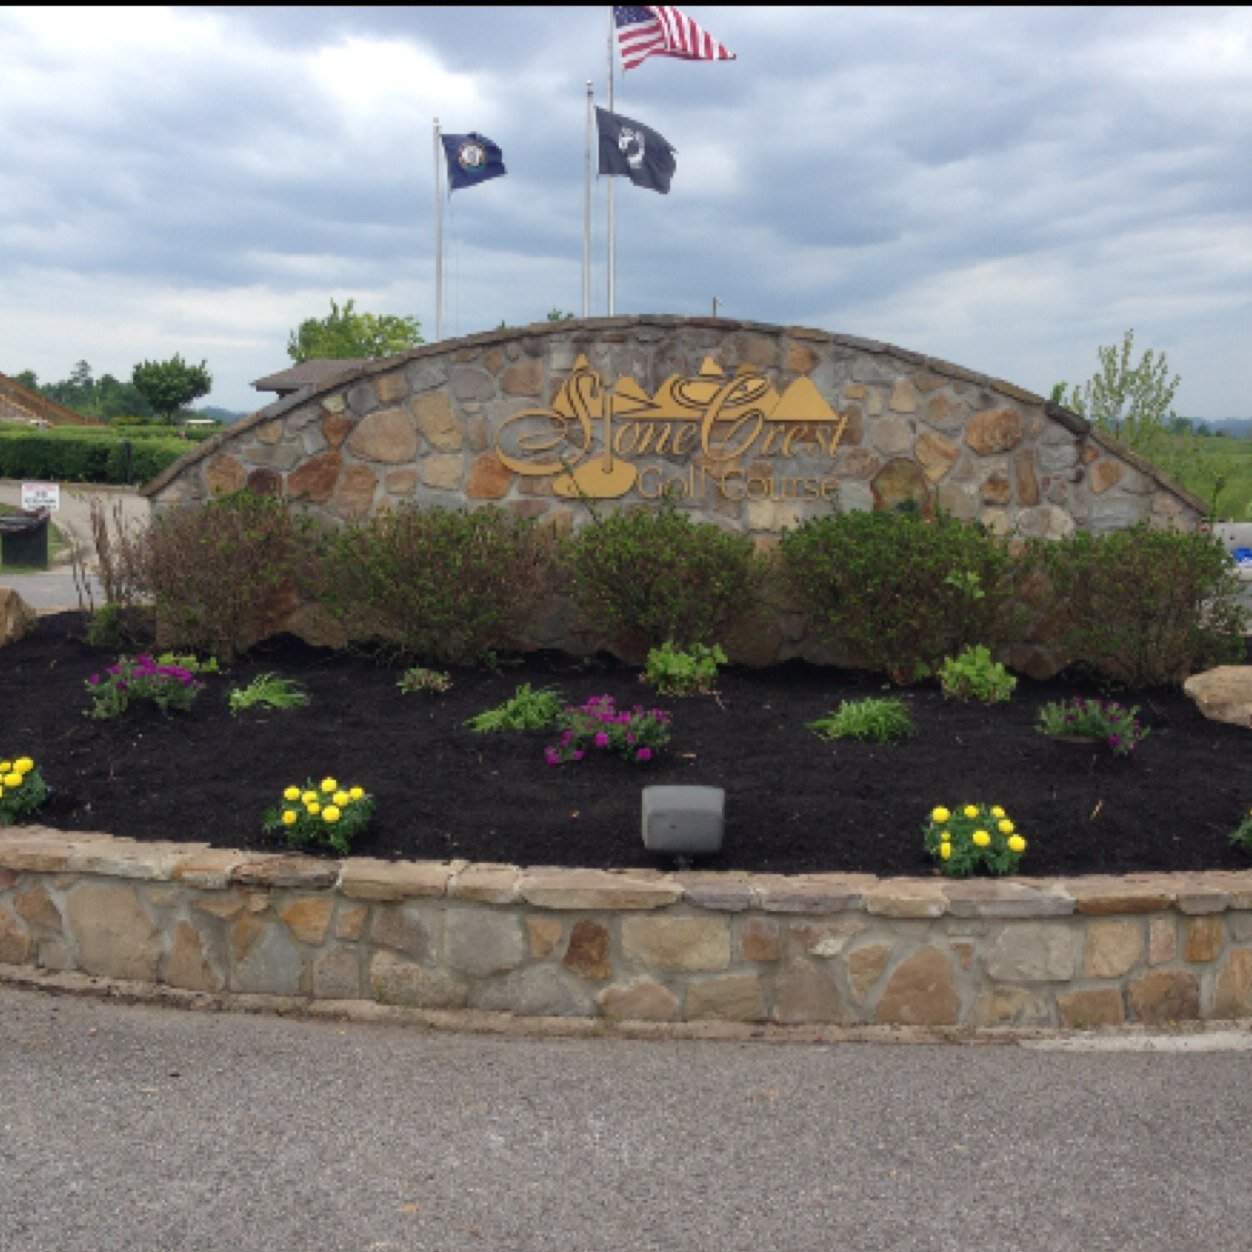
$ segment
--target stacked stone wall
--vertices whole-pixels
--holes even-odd
[[[398,863],[256,854],[27,828],[0,834],[0,964],[216,994],[273,996],[305,1002],[342,1001],[602,1022],[902,1025],[958,1028],[1088,1028],[1243,1018],[1252,1015],[1252,873],[1207,873],[1056,880],[879,879],[864,875],[767,875],[535,869],[465,863]]]

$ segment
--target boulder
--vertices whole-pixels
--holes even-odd
[[[0,646],[18,640],[34,626],[36,619],[36,613],[21,597],[16,590],[0,586]]]
[[[1196,704],[1200,712],[1209,719],[1234,724],[1252,729],[1252,666],[1221,666],[1187,678],[1184,684],[1184,691]]]

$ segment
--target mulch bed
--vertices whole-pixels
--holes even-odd
[[[993,707],[947,701],[931,684],[901,690],[919,733],[901,747],[821,741],[805,725],[843,700],[885,693],[882,677],[792,663],[764,670],[728,668],[715,697],[658,698],[631,669],[602,657],[587,662],[556,654],[531,654],[496,671],[454,670],[452,690],[441,696],[405,695],[396,688],[399,669],[279,637],[209,681],[191,711],[164,717],[154,708],[139,708],[114,721],[88,719],[85,680],[117,657],[82,642],[84,616],[69,612],[42,618],[33,633],[0,651],[0,753],[33,755],[54,793],[37,819],[53,828],[277,851],[259,832],[261,816],[287,784],[331,774],[376,795],[375,821],[354,851],[370,856],[596,867],[666,866],[641,846],[641,788],[650,784],[704,784],[726,789],[726,841],[722,854],[700,863],[708,869],[774,872],[853,871],[902,876],[933,873],[919,834],[931,807],[977,801],[1002,804],[1030,842],[1021,871],[1032,876],[1252,867],[1252,860],[1227,840],[1252,803],[1251,731],[1205,720],[1179,690],[1156,690],[1129,697],[1152,732],[1128,760],[1105,749],[1057,743],[1034,729],[1040,704],[1078,694],[1108,694],[1068,676],[1041,683],[1022,678],[1011,702]],[[572,702],[609,692],[622,704],[661,705],[674,714],[671,751],[644,766],[599,753],[557,768],[543,763],[550,731],[480,735],[463,728],[466,718],[506,700],[520,683],[558,687]],[[229,713],[226,692],[266,670],[305,684],[312,703],[291,711]]]

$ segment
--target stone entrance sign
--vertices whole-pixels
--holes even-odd
[[[940,510],[1006,534],[1060,538],[1078,528],[1102,531],[1144,522],[1194,528],[1205,504],[1073,413],[1008,383],[881,343],[816,330],[701,318],[642,316],[539,324],[427,345],[380,361],[355,362],[235,424],[197,447],[143,489],[160,508],[244,487],[282,495],[330,518],[354,520],[402,502],[448,506],[491,502],[571,529],[587,519],[592,508],[628,507],[669,496],[691,513],[769,540],[785,528],[832,510],[893,507],[910,501],[927,514]]]

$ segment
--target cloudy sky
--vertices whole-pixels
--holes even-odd
[[[1134,327],[1137,348],[1163,350],[1182,381],[1175,407],[1193,417],[1252,417],[1252,8],[781,8],[693,6],[685,10],[739,56],[733,63],[691,63],[654,57],[616,79],[616,110],[659,130],[677,150],[677,171],[668,197],[616,180],[617,313],[709,314],[810,326],[885,340],[1041,391],[1094,373],[1098,349]],[[433,117],[449,132],[480,131],[501,145],[509,173],[444,202],[446,336],[541,320],[554,308],[581,313],[586,79],[607,104],[606,8],[338,7],[315,8],[0,8],[0,372],[33,369],[44,382],[67,377],[78,359],[123,378],[140,359],[205,359],[216,381],[207,403],[248,411],[264,403],[250,381],[285,366],[287,334],[301,321],[351,297],[360,309],[417,316],[427,339],[435,337]],[[604,181],[593,188],[592,314],[605,313]]]

